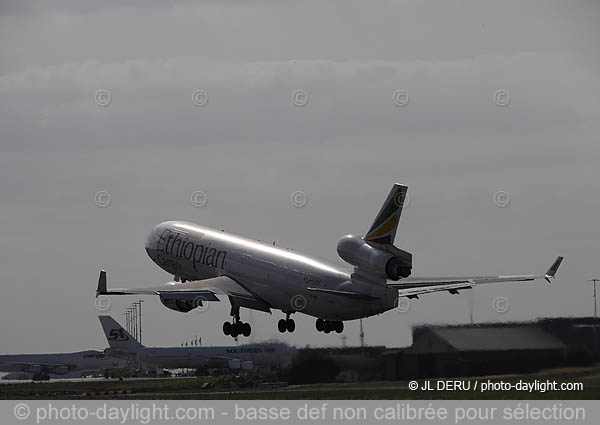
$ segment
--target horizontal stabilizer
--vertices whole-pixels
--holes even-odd
[[[336,295],[353,298],[364,299],[377,299],[377,297],[369,296],[371,295],[362,294],[354,292],[346,291],[334,290],[330,289],[316,288],[309,287],[307,290],[315,292],[319,292],[328,294],[332,295]]]

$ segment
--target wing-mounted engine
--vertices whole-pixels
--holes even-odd
[[[399,249],[392,245],[385,245],[366,242],[363,238],[352,235],[345,235],[339,241],[337,245],[337,251],[340,258],[364,272],[380,278],[388,279],[396,281],[402,278],[410,276],[412,267],[412,255],[405,251]]]
[[[230,359],[229,361],[228,359],[227,365],[229,369],[240,369],[241,367],[241,361],[238,359]]]
[[[67,374],[70,370],[70,367],[67,365],[60,365],[55,368],[54,367],[53,373],[59,375]]]
[[[254,363],[250,360],[243,361],[240,359],[235,358],[233,359],[229,359],[227,362],[227,367],[230,369],[248,371],[252,370],[254,367]]]
[[[200,305],[193,300],[181,299],[178,297],[173,297],[169,295],[160,295],[160,300],[163,305],[168,308],[176,311],[186,313],[194,309]]]
[[[40,373],[42,370],[42,366],[37,364],[30,364],[32,365],[27,365],[22,371],[24,372],[36,374]]]
[[[181,292],[167,292],[159,293],[161,303],[168,308],[176,311],[186,313],[198,307],[203,306],[203,302],[210,301],[219,301],[211,291],[193,292],[187,292],[183,291]]]

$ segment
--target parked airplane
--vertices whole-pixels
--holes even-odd
[[[165,306],[176,311],[188,312],[206,302],[219,301],[217,294],[229,297],[233,321],[223,323],[223,332],[234,337],[251,335],[251,326],[240,320],[240,307],[269,312],[273,309],[280,310],[287,315],[277,323],[280,332],[294,332],[296,322],[289,315],[299,312],[316,317],[316,329],[321,332],[343,332],[343,321],[363,318],[382,313],[397,306],[399,297],[416,298],[422,295],[440,291],[447,291],[453,294],[480,284],[516,281],[528,281],[553,278],[563,258],[559,256],[545,274],[537,275],[521,275],[423,278],[409,277],[412,270],[412,255],[394,246],[396,232],[408,186],[395,184],[365,237],[350,235],[342,236],[337,245],[338,256],[355,268],[351,274],[309,256],[286,249],[183,221],[167,221],[156,226],[147,237],[145,248],[151,259],[160,267],[174,276],[174,280],[163,285],[150,288],[107,290],[106,273],[101,270],[96,296],[105,295],[146,294],[158,295]]]
[[[236,346],[179,347],[146,347],[135,339],[110,316],[98,316],[110,347],[105,350],[105,354],[127,360],[152,365],[160,368],[171,369],[209,367],[227,367],[231,369],[251,370],[254,365],[270,365],[277,366],[286,364],[296,355],[296,349],[282,342],[269,342]]]
[[[75,372],[80,372],[80,375],[85,373],[98,372],[104,369],[116,367],[123,367],[126,363],[116,358],[109,357],[104,352],[93,350],[80,351],[82,352],[66,353],[42,354],[30,354],[0,355],[0,372],[17,372],[30,374],[34,380],[45,380],[50,378],[50,375],[71,375]]]

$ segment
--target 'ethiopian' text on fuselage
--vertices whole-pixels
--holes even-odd
[[[224,269],[224,265],[227,253],[227,251],[206,245],[196,243],[187,239],[187,235],[166,228],[161,234],[156,247],[157,251],[179,258],[183,258],[192,262],[194,270],[198,271],[197,264],[207,265],[216,268]]]

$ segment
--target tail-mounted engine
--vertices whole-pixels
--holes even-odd
[[[399,249],[392,245],[382,245],[374,243],[368,243],[360,237],[352,235],[345,235],[339,241],[337,245],[337,251],[339,256],[345,261],[364,271],[380,277],[396,281],[400,279],[410,276],[412,267],[412,254]]]

